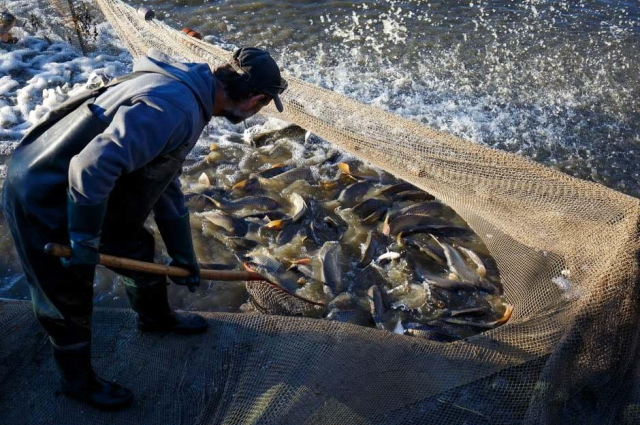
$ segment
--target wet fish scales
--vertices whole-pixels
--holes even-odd
[[[380,238],[377,232],[373,231],[370,231],[367,236],[358,265],[360,267],[365,267],[369,265],[375,256],[380,246]]]
[[[470,269],[461,255],[456,249],[446,243],[441,241],[437,238],[433,237],[436,242],[441,246],[446,256],[448,265],[451,271],[461,278],[461,280],[467,281],[476,285],[480,285],[480,278],[474,271]]]
[[[367,293],[368,294],[371,312],[372,317],[375,324],[378,329],[385,330],[384,318],[385,308],[383,296],[381,289],[375,285],[370,287]]]
[[[409,215],[427,215],[425,216],[441,215],[444,210],[444,205],[437,201],[429,201],[431,202],[426,202],[415,205],[410,205],[401,209],[396,216]]]
[[[258,196],[254,197],[250,196],[238,200],[223,202],[221,202],[221,206],[225,209],[238,210],[236,209],[250,208],[263,211],[274,210],[280,208],[280,204],[276,201],[268,197]]]
[[[389,201],[374,198],[370,198],[361,202],[357,204],[353,207],[353,212],[358,216],[362,218],[367,217],[376,212],[381,210],[389,205]]]
[[[343,190],[339,195],[338,200],[342,206],[347,207],[353,207],[361,201],[362,199],[373,186],[370,182],[365,181],[363,182],[359,182],[352,184]]]
[[[284,265],[271,256],[261,254],[249,256],[249,260],[247,263],[253,268],[272,282],[276,283],[289,292],[294,293],[299,288],[298,283],[299,277],[294,273],[285,269]]]
[[[393,196],[394,200],[399,202],[406,201],[430,201],[435,199],[434,196],[426,192],[419,190],[407,190],[409,191],[400,192]]]
[[[416,190],[417,188],[413,185],[409,183],[405,182],[401,182],[390,186],[390,187],[386,188],[380,192],[383,195],[388,196],[392,196],[398,194],[398,193],[410,190]]]
[[[342,275],[340,263],[341,252],[340,243],[333,241],[329,241],[323,245],[318,254],[319,260],[321,267],[321,279],[325,287],[325,292],[332,298],[344,290],[342,279]]]

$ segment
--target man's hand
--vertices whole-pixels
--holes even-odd
[[[155,220],[162,237],[167,248],[167,252],[172,259],[171,266],[181,267],[191,271],[191,276],[183,278],[171,277],[171,279],[176,285],[188,286],[190,292],[195,292],[196,287],[200,287],[200,270],[194,250],[189,219],[189,212],[177,218],[171,219],[163,219],[156,217]]]
[[[69,193],[67,199],[68,227],[71,250],[72,252],[70,258],[61,258],[62,265],[74,273],[78,278],[84,282],[93,282],[95,271],[95,267],[99,262],[99,255],[98,251],[101,234],[102,225],[107,207],[107,200],[97,204],[90,204],[86,205],[77,203]]]

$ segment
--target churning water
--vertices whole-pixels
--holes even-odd
[[[485,0],[323,1],[307,2],[291,0],[253,1],[150,0],[143,2],[137,0],[131,3],[152,6],[164,20],[177,27],[190,26],[217,41],[239,46],[254,45],[270,49],[288,72],[306,80],[476,142],[521,154],[581,178],[596,181],[634,196],[640,196],[640,163],[637,158],[640,147],[640,2],[633,0]]]

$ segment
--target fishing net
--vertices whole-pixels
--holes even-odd
[[[483,240],[498,266],[507,300],[515,308],[508,324],[458,342],[445,344],[401,336],[362,327],[303,318],[259,315],[208,314],[215,330],[189,348],[192,343],[129,338],[116,345],[102,363],[111,376],[146,393],[132,411],[114,416],[83,416],[84,423],[138,423],[141,409],[148,413],[143,423],[302,424],[479,424],[640,423],[640,370],[638,366],[640,201],[604,187],[576,179],[514,155],[480,146],[285,75],[290,87],[282,96],[285,112],[279,115],[272,107],[264,112],[294,123],[437,197],[456,211]],[[136,58],[153,47],[184,60],[220,65],[230,58],[231,53],[173,29],[158,20],[145,20],[135,9],[117,0],[94,0],[128,49]],[[129,313],[100,311],[95,340],[111,340],[115,331],[130,334],[124,327],[112,328]],[[150,363],[158,377],[141,380],[129,362],[141,364],[139,371],[148,371]],[[82,423],[76,416],[57,416],[57,423]],[[5,307],[3,324],[16,319]],[[0,378],[3,395],[8,385],[5,372]],[[57,406],[64,402],[55,398],[50,403]],[[190,364],[189,354],[198,360]]]

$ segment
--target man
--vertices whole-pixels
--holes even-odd
[[[255,114],[272,100],[281,113],[283,109],[279,96],[286,87],[276,63],[266,51],[255,48],[243,48],[236,51],[231,62],[211,72],[208,65],[177,62],[155,50],[134,64],[134,73],[111,83],[105,88],[73,98],[46,116],[27,133],[13,154],[4,185],[2,204],[30,289],[36,317],[48,333],[61,377],[62,391],[69,396],[103,409],[116,409],[128,406],[133,398],[130,391],[115,383],[107,382],[96,375],[91,366],[91,322],[94,272],[100,252],[147,261],[154,259],[154,237],[143,225],[151,210],[173,264],[193,272],[189,277],[172,279],[176,284],[187,285],[192,293],[200,283],[198,263],[193,249],[188,214],[178,177],[184,160],[212,116],[222,116],[236,124]],[[137,312],[139,330],[144,331],[169,331],[190,335],[205,331],[207,323],[200,315],[174,314],[168,304],[166,278],[121,270],[115,270],[125,276],[125,287],[132,309]],[[47,242],[71,244],[72,256],[62,261],[46,255],[42,249]]]

